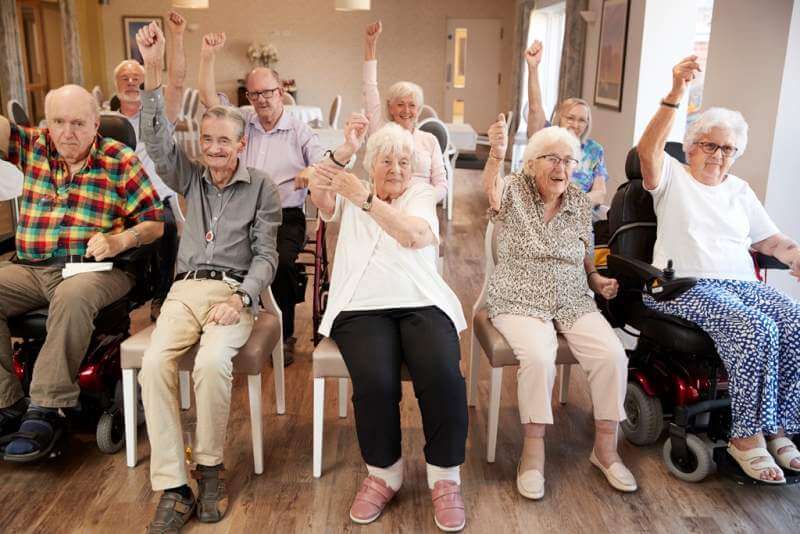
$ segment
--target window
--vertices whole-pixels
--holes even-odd
[[[467,47],[467,28],[456,28],[455,33],[454,59],[453,64],[453,88],[464,88],[466,80],[465,77],[466,53]]]

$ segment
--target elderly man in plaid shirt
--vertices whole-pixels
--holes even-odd
[[[16,257],[12,263],[0,266],[0,443],[6,460],[21,462],[32,461],[48,456],[66,429],[60,409],[76,406],[79,394],[77,372],[90,342],[94,318],[102,308],[123,297],[133,287],[133,276],[119,269],[82,273],[63,280],[62,269],[67,263],[89,258],[99,261],[114,257],[128,249],[154,241],[163,234],[162,205],[134,152],[119,142],[98,136],[99,116],[93,97],[80,86],[68,85],[50,92],[45,99],[46,128],[27,128],[12,124],[0,116],[0,155],[19,168],[24,176],[16,238]],[[39,308],[48,305],[47,336],[34,367],[29,404],[13,371],[8,318]]]

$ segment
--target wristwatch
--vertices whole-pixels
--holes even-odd
[[[249,307],[252,303],[252,301],[250,297],[245,291],[241,290],[236,290],[235,294],[239,295],[245,308]]]
[[[361,205],[361,209],[364,211],[370,211],[372,204],[373,197],[373,193],[371,191],[368,195],[367,199]]]

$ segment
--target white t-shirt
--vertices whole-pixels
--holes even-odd
[[[4,201],[16,198],[21,195],[23,183],[23,174],[16,166],[4,160],[0,160],[0,201]]]
[[[337,196],[335,211],[327,222],[341,220],[332,273],[328,305],[318,331],[328,337],[334,320],[344,310],[384,309],[400,307],[435,306],[448,316],[459,333],[467,327],[459,299],[439,274],[436,267],[439,227],[436,212],[437,194],[431,185],[413,182],[403,194],[392,202],[392,206],[404,213],[427,221],[436,239],[435,243],[420,250],[403,247],[380,227],[371,216],[349,201]]]
[[[765,239],[780,232],[746,181],[730,174],[717,186],[707,186],[693,178],[686,167],[674,158],[665,154],[659,185],[651,192],[658,221],[656,242],[654,248],[653,263],[656,267],[665,268],[668,259],[672,259],[676,276],[756,281],[753,262],[749,252],[751,244]]]

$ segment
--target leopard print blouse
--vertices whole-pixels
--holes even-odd
[[[502,314],[520,315],[558,321],[561,327],[568,329],[583,315],[597,310],[588,286],[584,265],[584,257],[590,252],[592,243],[591,208],[588,196],[570,183],[564,193],[560,209],[547,225],[543,222],[544,204],[532,178],[522,171],[507,176],[499,210],[490,214],[495,223],[502,223],[502,232],[498,235],[496,268],[490,279],[487,296],[489,318]]]

